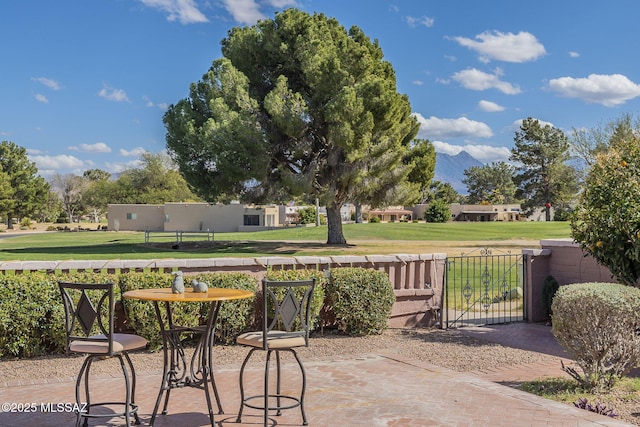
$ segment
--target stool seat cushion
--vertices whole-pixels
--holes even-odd
[[[269,349],[281,349],[307,346],[304,331],[290,332],[275,330],[270,330],[267,335],[267,345]],[[237,344],[260,348],[264,348],[264,336],[262,331],[246,332],[237,337]]]
[[[70,343],[69,350],[76,353],[97,354],[107,354],[109,349],[107,338],[104,334],[90,336],[89,339],[103,340],[105,341],[93,341],[75,340]],[[130,351],[145,348],[147,344],[147,340],[139,335],[115,333],[113,336],[113,353],[120,353],[124,351]]]

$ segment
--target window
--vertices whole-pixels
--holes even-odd
[[[244,225],[247,226],[259,226],[260,224],[260,216],[258,215],[244,215]]]
[[[126,219],[129,220],[136,220],[137,218],[137,214],[135,213],[127,213],[126,215]]]
[[[170,221],[170,217],[169,214],[165,214],[164,222],[167,223],[171,222]]]

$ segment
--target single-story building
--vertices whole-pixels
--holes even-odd
[[[155,205],[135,204],[108,204],[108,230],[123,231],[154,231],[215,232],[258,231],[279,226],[279,211],[277,206],[249,206],[238,204],[179,203],[167,203]]]
[[[516,221],[521,220],[522,214],[521,206],[517,204],[476,205],[451,204],[450,208],[453,221]]]
[[[378,217],[381,222],[411,221],[413,220],[414,210],[405,209],[402,207],[390,207],[385,209],[373,209],[368,211],[369,218],[374,217]]]

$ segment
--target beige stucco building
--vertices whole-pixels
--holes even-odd
[[[522,213],[521,206],[518,204],[477,205],[452,204],[450,205],[452,220],[455,221],[516,221],[521,220]]]
[[[277,206],[249,206],[237,204],[179,203],[167,203],[156,205],[132,204],[109,204],[108,209],[108,229],[118,231],[146,231],[223,232],[258,231],[275,227],[279,225],[279,211]]]

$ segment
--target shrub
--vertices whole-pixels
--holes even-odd
[[[450,208],[448,204],[441,200],[434,200],[426,207],[424,215],[426,223],[444,223],[448,221],[451,216],[451,212]]]
[[[368,220],[369,223],[380,223],[381,221],[379,217],[374,215],[375,216],[370,216]]]
[[[100,273],[78,273],[59,275],[53,275],[37,272],[21,275],[0,275],[0,357],[10,356],[17,357],[31,357],[64,351],[66,341],[64,325],[65,318],[63,305],[57,281],[99,282],[113,280],[112,276]]]
[[[558,283],[553,276],[549,275],[544,279],[542,287],[542,304],[545,310],[546,315],[550,317],[552,316],[552,305],[553,299],[559,287]]]
[[[33,225],[31,220],[32,219],[24,217],[20,222],[20,229],[23,230],[29,230],[33,228]]]
[[[578,408],[582,409],[602,415],[605,415],[611,417],[616,417],[619,415],[611,408],[607,408],[607,406],[599,402],[592,404],[587,401],[589,400],[585,398],[581,398],[576,402],[574,402],[574,406]]]
[[[585,182],[585,187],[571,223],[572,237],[578,242],[585,253],[589,254],[601,264],[608,267],[612,274],[621,282],[628,285],[637,285],[640,278],[640,216],[640,145],[637,141],[633,143],[620,143],[617,148],[613,148],[598,157]]]
[[[361,268],[340,268],[331,270],[330,279],[327,284],[326,291],[328,309],[333,311],[339,330],[350,335],[362,335],[379,334],[387,328],[388,322],[395,299],[395,295],[389,278],[386,272]]]
[[[608,388],[614,385],[615,381],[638,365],[640,358],[640,337],[637,333],[640,329],[640,289],[612,283],[585,283],[560,287],[555,296],[552,304],[552,331],[558,341],[571,355],[583,372],[582,376],[574,368],[564,367],[565,371],[587,389]]]

